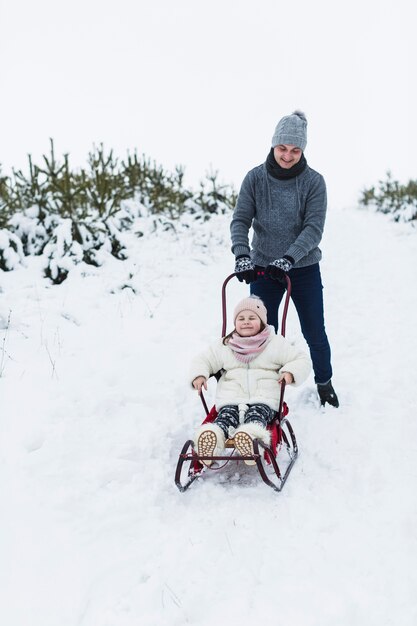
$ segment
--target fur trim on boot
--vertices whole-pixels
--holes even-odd
[[[270,445],[270,434],[268,430],[259,424],[255,423],[249,423],[241,426],[237,429],[234,438],[235,447],[242,456],[254,455],[253,444],[253,439],[260,439],[265,445]],[[255,465],[257,461],[251,460],[244,460],[245,464],[250,465]]]
[[[220,453],[224,450],[225,442],[225,436],[223,430],[215,424],[203,424],[196,432],[194,440],[198,455],[203,456],[212,456]],[[208,467],[212,464],[212,460],[205,460],[201,462]]]

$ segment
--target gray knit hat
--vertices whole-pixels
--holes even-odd
[[[273,148],[280,144],[293,145],[304,151],[307,143],[307,120],[305,114],[297,109],[290,115],[284,117],[278,122],[272,140],[272,146]]]

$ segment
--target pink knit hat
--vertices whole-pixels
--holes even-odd
[[[267,311],[265,306],[261,299],[257,296],[253,295],[240,301],[237,305],[234,310],[234,314],[233,319],[235,324],[236,319],[240,312],[245,310],[249,310],[255,312],[259,317],[264,324],[267,325]]]

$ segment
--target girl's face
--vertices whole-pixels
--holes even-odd
[[[254,336],[260,332],[261,324],[261,320],[255,312],[249,310],[245,310],[240,312],[236,319],[235,324],[236,330],[239,335],[243,337]]]

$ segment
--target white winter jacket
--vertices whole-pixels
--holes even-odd
[[[224,369],[218,382],[215,402],[217,410],[226,405],[251,404],[264,403],[276,411],[279,407],[280,387],[277,382],[280,374],[284,372],[290,372],[294,378],[293,386],[298,386],[306,380],[311,370],[311,362],[306,353],[297,349],[286,339],[280,335],[276,335],[273,326],[270,326],[270,336],[264,350],[248,363],[244,363],[238,360],[229,346],[223,344],[222,338],[215,342],[205,351],[193,359],[190,372],[191,382],[198,376],[203,376],[207,379],[212,375]]]

